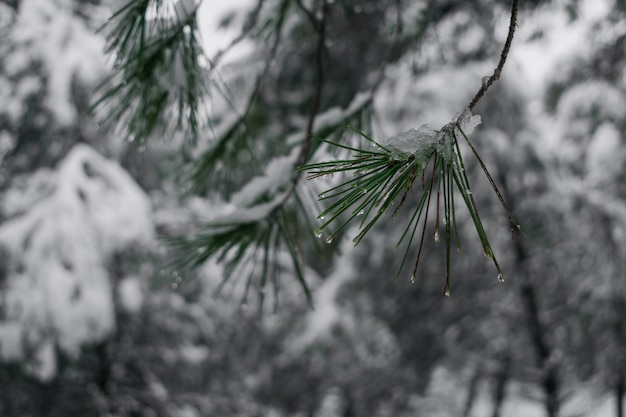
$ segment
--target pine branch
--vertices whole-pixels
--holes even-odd
[[[279,48],[282,38],[282,32],[288,6],[290,0],[283,0],[278,10],[278,18],[273,30],[274,36],[268,55],[265,59],[263,68],[256,78],[251,92],[247,99],[246,107],[243,112],[230,126],[222,136],[218,138],[211,148],[202,155],[197,161],[193,161],[192,165],[183,176],[183,180],[191,184],[190,193],[197,193],[202,192],[220,164],[227,166],[232,170],[236,167],[240,149],[248,147],[249,135],[248,117],[262,89],[263,83],[268,74]],[[255,156],[254,152],[249,152],[251,159]],[[261,1],[257,7],[261,7]]]
[[[458,141],[458,135],[462,135],[480,164],[492,187],[504,208],[508,210],[494,181],[464,131],[470,132],[481,120],[467,110],[463,114],[437,132],[424,125],[417,130],[413,129],[388,139],[385,143],[378,142],[362,132],[356,131],[370,143],[372,149],[361,149],[323,139],[321,141],[352,152],[352,158],[302,165],[298,170],[308,172],[308,179],[344,173],[353,173],[344,182],[319,194],[319,200],[332,202],[317,218],[325,222],[313,233],[320,239],[326,231],[325,241],[330,242],[352,222],[359,222],[359,232],[352,242],[357,246],[384,214],[390,213],[394,218],[405,203],[416,179],[422,177],[422,194],[396,246],[405,245],[404,255],[395,277],[396,281],[403,270],[420,224],[422,225],[415,265],[410,280],[414,283],[425,238],[431,201],[436,194],[436,214],[435,229],[433,234],[435,242],[439,242],[439,218],[442,208],[445,227],[446,253],[446,278],[444,294],[450,297],[451,249],[452,235],[460,252],[457,228],[454,193],[460,194],[473,222],[485,254],[494,264],[500,281],[504,281],[504,274],[496,258],[482,223],[465,169],[465,164]],[[518,225],[509,214],[510,223],[521,230]],[[326,232],[331,225],[336,225],[332,231]],[[433,171],[428,174],[429,166]]]
[[[301,148],[301,152],[297,162],[296,167],[304,163],[307,159],[313,138],[315,120],[319,112],[321,104],[321,100],[325,79],[324,56],[326,37],[326,21],[328,13],[328,5],[327,0],[324,0],[322,4],[322,17],[318,26],[318,40],[316,52],[317,79],[314,96],[306,129],[305,140]],[[299,175],[294,175],[294,189],[297,184]]]
[[[508,33],[503,49],[502,49],[499,61],[492,75],[483,82],[480,88],[468,106],[468,107],[471,112],[492,84],[499,79],[507,58],[514,36],[517,24],[517,17],[519,5],[519,0],[512,0]]]
[[[98,88],[103,93],[91,107],[89,111],[99,110],[105,114],[103,122],[113,127],[121,128],[127,139],[143,142],[160,128],[163,132],[184,130],[193,141],[207,116],[201,100],[207,92],[199,60],[203,53],[196,29],[195,10],[188,10],[182,0],[176,3],[173,11],[164,10],[160,2],[153,0],[131,0],[114,14],[102,30],[108,30],[106,52],[115,56],[113,72]],[[152,12],[157,15],[148,17]]]
[[[493,74],[484,82],[467,109],[457,118],[436,132],[424,125],[418,130],[410,130],[387,140],[386,147],[361,132],[357,132],[371,143],[375,151],[359,149],[321,139],[334,146],[354,152],[352,158],[304,165],[298,169],[309,172],[309,179],[340,173],[352,172],[354,177],[318,195],[320,200],[330,199],[335,201],[317,217],[326,222],[314,233],[319,238],[330,224],[339,224],[325,239],[331,240],[350,223],[363,216],[359,224],[359,232],[353,241],[356,246],[386,212],[391,212],[394,218],[404,204],[416,178],[421,177],[423,190],[418,203],[397,245],[399,247],[408,236],[406,247],[396,279],[402,271],[419,225],[422,224],[415,265],[410,281],[415,281],[426,232],[431,199],[435,193],[433,188],[437,181],[434,241],[439,241],[440,212],[442,207],[445,226],[446,254],[446,280],[443,294],[450,297],[451,243],[453,233],[460,252],[454,202],[455,189],[461,196],[469,212],[486,256],[492,260],[497,271],[499,281],[504,281],[504,275],[496,258],[482,224],[466,172],[457,136],[462,135],[481,167],[499,201],[509,217],[513,230],[521,230],[520,226],[515,222],[489,171],[464,131],[470,132],[480,121],[479,116],[472,116],[471,111],[489,88],[499,78],[507,58],[513,38],[517,21],[518,0],[513,0],[508,36]],[[427,167],[432,167],[432,173],[427,177]]]
[[[257,219],[234,215],[229,219],[217,220],[203,225],[204,232],[190,238],[179,236],[166,239],[166,243],[179,254],[172,266],[178,270],[185,271],[194,270],[212,258],[224,265],[222,280],[213,295],[218,297],[226,285],[236,277],[246,277],[245,290],[241,300],[242,305],[248,305],[249,293],[254,278],[258,276],[257,292],[259,313],[261,313],[264,305],[266,289],[270,281],[273,288],[274,298],[274,312],[278,308],[281,265],[278,259],[280,253],[286,252],[291,259],[293,272],[301,285],[308,303],[312,306],[312,297],[304,276],[304,269],[291,224],[299,223],[291,217],[296,213],[282,209],[271,216],[259,214]],[[271,208],[272,203],[265,205]],[[257,271],[259,264],[261,271]]]

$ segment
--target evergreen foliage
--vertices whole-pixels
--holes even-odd
[[[100,87],[104,92],[93,105],[94,109],[104,107],[107,116],[102,121],[118,126],[124,126],[121,130],[128,140],[142,142],[157,132],[162,135],[171,134],[173,129],[184,131],[190,140],[195,140],[206,116],[203,100],[207,99],[204,78],[205,71],[200,64],[203,55],[197,32],[194,1],[180,1],[173,7],[169,2],[161,0],[139,0],[128,2],[113,14],[106,28],[107,36],[107,53],[115,57],[112,74],[106,78]]]
[[[597,415],[623,413],[626,367],[625,340],[626,156],[624,149],[626,102],[623,1],[522,2],[520,21],[501,82],[495,84],[501,65],[488,77],[505,42],[509,2],[498,0],[437,1],[381,0],[261,0],[222,19],[246,54],[227,48],[190,63],[155,52],[170,40],[183,48],[191,41],[175,37],[199,29],[197,3],[169,1],[116,1],[80,0],[23,0],[0,2],[0,306],[0,415],[74,416],[91,415],[187,417],[214,416],[352,416]],[[158,65],[141,69],[139,55],[109,56],[117,74],[99,89],[96,103],[128,73],[138,98],[127,103],[124,88],[100,101],[94,117],[120,116],[100,125],[85,111],[93,88],[106,73],[102,51],[105,36],[112,42],[124,33],[124,15],[137,36],[145,27],[145,47]],[[198,73],[200,109],[196,134],[179,102],[189,71]],[[507,275],[507,285],[498,284],[490,261],[484,262],[484,239]],[[524,224],[525,238],[510,239],[511,213]],[[141,107],[156,120],[149,135],[136,110]],[[445,268],[456,297],[441,297]],[[171,244],[168,253],[152,239],[155,230]],[[316,308],[302,301],[304,281]],[[451,117],[474,101],[480,102],[458,119]],[[409,277],[419,253],[419,271],[413,283]],[[470,132],[477,119],[468,112],[484,116],[479,130]],[[123,9],[102,31],[103,20]],[[410,271],[393,280],[401,264]],[[438,231],[441,244],[426,244]],[[463,247],[464,256],[451,256],[455,247]],[[355,248],[351,239],[366,233]],[[165,92],[168,100],[150,101]],[[202,1],[210,10],[218,1]]]
[[[501,282],[504,275],[489,243],[470,188],[457,138],[463,136],[481,165],[499,199],[507,211],[506,205],[487,169],[461,127],[472,117],[469,110],[438,132],[433,131],[423,144],[424,137],[414,136],[414,152],[394,152],[361,133],[378,151],[363,150],[344,143],[340,132],[348,120],[367,108],[368,100],[325,126],[320,126],[319,119],[324,119],[323,102],[328,75],[332,70],[327,47],[328,38],[339,28],[332,26],[332,9],[341,8],[325,0],[313,3],[310,10],[304,3],[285,1],[274,3],[267,19],[262,18],[264,3],[260,1],[251,16],[257,22],[249,23],[242,36],[253,31],[271,41],[265,61],[257,76],[242,114],[229,123],[224,131],[182,177],[191,184],[192,192],[208,191],[217,170],[231,174],[239,169],[242,152],[246,153],[253,166],[263,165],[257,151],[266,157],[277,157],[254,143],[253,136],[267,134],[262,126],[254,126],[254,109],[259,103],[263,84],[279,51],[290,6],[305,15],[300,30],[312,30],[317,38],[310,51],[316,64],[308,105],[308,116],[303,138],[290,134],[275,151],[284,152],[285,147],[299,149],[297,159],[282,174],[282,185],[274,184],[246,202],[240,211],[204,225],[196,237],[169,239],[178,251],[178,267],[195,269],[211,259],[225,264],[224,285],[234,272],[241,273],[247,263],[263,265],[258,273],[249,267],[246,288],[250,288],[254,274],[260,275],[256,286],[263,301],[266,283],[272,282],[276,298],[280,287],[275,263],[282,248],[291,256],[293,271],[311,303],[310,294],[306,282],[298,221],[289,221],[308,214],[307,203],[300,195],[300,171],[312,171],[310,178],[352,171],[355,177],[319,195],[323,202],[334,197],[340,197],[318,216],[320,220],[328,218],[314,234],[317,238],[333,221],[340,224],[324,238],[330,244],[350,222],[362,214],[361,230],[353,240],[356,246],[383,214],[393,209],[394,218],[408,197],[416,178],[422,178],[424,190],[397,245],[404,243],[406,247],[396,278],[400,275],[411,249],[419,224],[423,224],[411,280],[415,280],[426,229],[431,198],[436,187],[435,241],[439,238],[440,206],[443,210],[444,237],[446,244],[446,278],[444,294],[450,296],[450,250],[452,234],[457,234],[454,200],[457,191],[469,211],[486,256],[492,259]],[[113,110],[107,118],[123,125],[128,137],[145,141],[164,117],[171,102],[171,90],[163,80],[178,86],[176,127],[186,129],[192,138],[198,137],[200,102],[206,98],[202,80],[206,72],[198,63],[203,56],[196,42],[194,2],[181,0],[173,4],[174,13],[166,8],[161,0],[131,0],[114,13],[110,21],[107,52],[116,54],[114,73],[108,81],[116,80],[117,84],[107,90],[95,106],[108,102]],[[512,42],[516,25],[518,1],[512,1],[509,33],[497,67],[491,77],[486,77],[470,105],[471,110],[492,84],[499,78]],[[311,164],[320,148],[314,137],[331,146],[356,152],[354,159]],[[394,29],[390,56],[380,68],[377,79],[369,88],[372,94],[384,79],[385,64],[396,58],[405,36],[399,22]],[[425,179],[427,168],[432,164],[432,173]],[[326,139],[333,135],[338,137],[337,142]],[[397,4],[398,22],[402,11]],[[514,227],[520,228],[508,214]],[[352,209],[346,220],[343,215]]]

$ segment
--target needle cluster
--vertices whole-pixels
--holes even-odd
[[[471,189],[458,139],[463,138],[480,164],[492,187],[506,211],[515,230],[522,230],[513,219],[495,183],[465,132],[470,132],[481,120],[467,111],[438,131],[425,126],[399,134],[381,143],[376,141],[362,132],[357,131],[370,145],[370,149],[360,149],[323,139],[328,144],[354,152],[351,158],[303,165],[299,170],[308,172],[308,179],[338,174],[350,173],[342,183],[319,194],[319,200],[329,202],[328,207],[317,217],[324,222],[314,233],[319,238],[333,224],[333,229],[324,239],[332,241],[336,235],[353,222],[358,222],[359,233],[353,239],[354,246],[359,243],[384,214],[390,213],[394,218],[410,196],[419,193],[417,204],[396,246],[405,248],[401,265],[396,275],[397,280],[405,265],[414,242],[419,241],[411,278],[414,282],[427,230],[431,204],[435,204],[434,240],[439,241],[442,228],[446,245],[446,278],[444,294],[450,296],[451,244],[453,235],[458,250],[460,250],[456,220],[455,205],[459,198],[468,210],[481,242],[485,255],[493,261],[500,281],[505,279],[484,229]]]

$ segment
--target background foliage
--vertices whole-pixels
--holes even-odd
[[[394,247],[419,199],[412,193],[396,219],[384,216],[356,248],[351,242],[358,230],[349,226],[328,243],[315,237],[325,203],[316,196],[342,181],[339,174],[310,181],[295,174],[295,165],[345,158],[347,154],[320,141],[306,141],[309,134],[370,150],[368,142],[345,127],[351,125],[380,141],[424,123],[440,128],[463,110],[499,57],[508,22],[509,2],[492,0],[451,1],[347,0],[327,1],[265,0],[215,16],[211,3],[134,0],[103,29],[102,24],[126,3],[73,0],[15,0],[0,3],[0,416],[342,416],[623,415],[626,289],[624,284],[626,83],[624,1],[522,1],[517,35],[502,78],[474,109],[484,120],[471,137],[526,236],[511,240],[508,220],[477,163],[466,164],[476,203],[508,281],[500,284],[478,241],[469,214],[457,211],[462,253],[452,257],[452,298],[441,297],[445,274],[445,247],[432,241],[433,215],[414,283],[409,270],[393,280],[404,253]],[[199,33],[208,20],[220,21],[220,30],[241,35],[234,48],[221,50]],[[104,55],[108,43],[125,40],[123,17],[134,17],[130,40],[143,30],[148,42]],[[309,307],[301,282],[305,282],[315,309]],[[93,114],[86,110],[103,97]]]

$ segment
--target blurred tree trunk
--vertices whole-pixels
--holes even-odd
[[[463,417],[469,417],[477,395],[479,383],[482,377],[482,373],[479,364],[474,370],[471,378],[469,384],[468,391],[463,413]]]
[[[617,417],[624,417],[624,411],[623,402],[624,392],[626,388],[626,382],[624,376],[620,375],[617,382],[615,389],[616,401],[616,413]]]
[[[521,286],[521,297],[525,310],[528,328],[530,333],[531,343],[535,351],[537,359],[537,368],[542,372],[541,383],[541,387],[544,392],[546,412],[549,417],[557,417],[559,409],[559,400],[558,396],[559,388],[559,382],[557,365],[550,360],[551,348],[546,339],[546,329],[540,319],[535,290],[534,286],[530,283],[526,283]]]
[[[493,396],[494,404],[492,417],[500,417],[501,410],[506,394],[506,388],[510,379],[511,373],[512,358],[509,352],[505,352],[502,356],[499,364],[499,368],[494,376],[494,387]]]
[[[558,365],[551,358],[553,349],[546,338],[549,330],[541,320],[536,286],[530,277],[526,276],[526,281],[520,285],[520,296],[532,347],[536,357],[536,366],[541,375],[540,385],[543,392],[546,411],[548,417],[558,417],[560,405],[559,396],[560,383],[558,373]],[[518,271],[526,271],[525,265],[530,259],[527,251],[520,239],[514,239],[514,248],[515,252],[514,269]],[[504,168],[500,170],[499,180],[502,185],[501,191],[511,210],[515,213],[515,196],[508,187]]]

